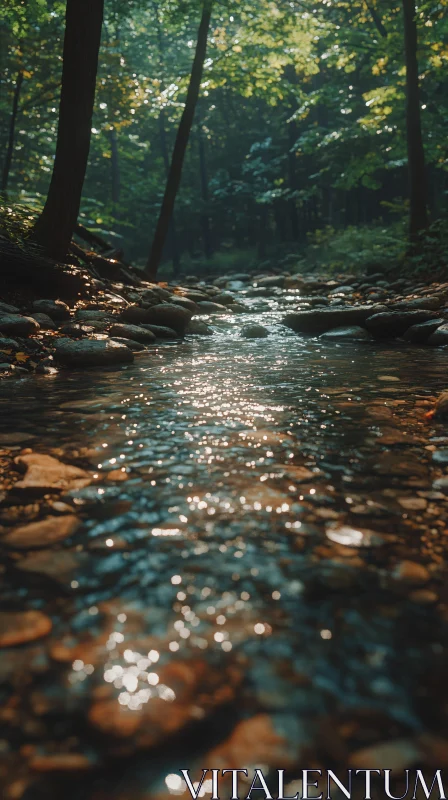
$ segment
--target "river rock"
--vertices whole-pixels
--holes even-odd
[[[271,275],[269,276],[265,276],[258,278],[254,281],[254,285],[259,287],[272,288],[284,288],[285,284],[285,275],[277,275],[273,276]]]
[[[214,335],[213,329],[202,320],[192,319],[189,323],[185,331],[185,335],[198,335],[207,336]]]
[[[429,345],[434,345],[439,346],[448,344],[448,323],[445,323],[437,328],[429,337],[427,341]]]
[[[352,286],[346,285],[348,286],[343,286],[337,287],[328,292],[328,296],[330,297],[341,294],[345,295],[347,294],[351,294],[356,290],[354,286]]]
[[[43,578],[57,583],[62,586],[67,587],[72,580],[78,569],[82,568],[86,562],[87,556],[82,553],[74,553],[68,550],[43,550],[27,554],[24,558],[17,562],[17,568],[26,574],[43,577]]]
[[[404,333],[403,338],[407,341],[414,343],[426,343],[431,335],[441,326],[444,324],[444,319],[440,318],[413,325]]]
[[[90,485],[91,479],[89,473],[75,466],[68,465],[49,455],[36,453],[31,453],[15,457],[15,463],[26,468],[26,473],[23,479],[15,484],[14,489],[62,490],[66,491],[74,489],[80,489]]]
[[[321,337],[329,340],[345,340],[368,341],[372,338],[367,331],[359,326],[352,326],[350,327],[346,327],[336,328],[321,334]]]
[[[197,304],[197,314],[222,314],[229,313],[229,309],[224,305],[219,304],[211,301],[199,301]]]
[[[39,611],[30,610],[22,612],[0,612],[0,647],[7,647],[14,646],[34,641],[49,634],[52,628],[52,623],[49,617]]]
[[[387,338],[393,338],[402,336],[411,326],[432,320],[437,319],[437,313],[430,311],[420,310],[422,311],[409,311],[405,312],[395,311],[389,311],[374,314],[365,321],[365,326],[372,334],[376,339]]]
[[[63,540],[74,534],[81,524],[79,519],[74,515],[70,514],[65,516],[49,517],[37,522],[33,522],[16,528],[1,538],[0,543],[5,546],[12,549],[20,550],[45,548],[55,543]]]
[[[218,304],[226,306],[230,306],[236,303],[236,298],[232,293],[228,292],[222,292],[214,297],[214,302],[218,303]]]
[[[284,288],[287,289],[301,289],[305,285],[305,281],[303,277],[298,275],[294,275],[285,277]]]
[[[157,291],[153,289],[146,289],[140,294],[141,302],[142,306],[146,307],[150,307],[150,306],[159,304],[161,299]]]
[[[55,330],[56,326],[54,322],[47,314],[43,313],[33,313],[33,318],[39,325],[42,330]]]
[[[20,314],[20,309],[12,305],[6,303],[2,301],[0,301],[0,314]]]
[[[197,289],[187,289],[183,290],[183,296],[184,296],[194,301],[196,304],[201,301],[206,301],[208,298],[207,293],[201,290]]]
[[[116,321],[116,317],[108,312],[103,310],[80,309],[76,313],[74,318],[78,321],[99,321],[105,323],[110,323]]]
[[[132,351],[124,345],[115,342],[109,339],[105,340],[85,340],[73,341],[69,339],[59,339],[55,345],[55,360],[60,364],[67,367],[81,368],[116,365],[133,362],[134,358]]]
[[[392,575],[395,580],[411,585],[422,585],[428,582],[430,578],[430,574],[428,570],[424,565],[408,560],[404,560],[398,564],[393,571]]]
[[[232,304],[227,306],[227,308],[230,312],[238,314],[245,313],[250,313],[251,309],[247,305],[240,302],[236,303],[236,302]]]
[[[126,346],[133,352],[141,352],[147,349],[145,345],[141,343],[127,338],[113,336],[112,339],[113,341]]]
[[[145,315],[145,319],[140,319],[141,323],[158,325],[174,329],[177,333],[183,335],[192,315],[191,311],[183,308],[178,305],[166,303],[153,306],[147,309],[141,309]]]
[[[179,295],[172,295],[170,298],[170,302],[180,306],[192,312],[192,314],[198,313],[198,308],[197,303],[192,300],[188,297],[186,297]]]
[[[62,326],[59,331],[65,336],[76,338],[81,338],[85,337],[94,332],[94,326],[78,323],[72,323]]]
[[[431,295],[430,297],[418,298],[411,299],[388,304],[389,309],[392,311],[398,310],[399,311],[408,311],[424,309],[425,310],[438,310],[442,304],[442,299]]]
[[[245,338],[252,339],[265,338],[270,335],[270,331],[262,325],[258,324],[252,324],[244,326],[241,330],[241,336]]]
[[[152,332],[158,339],[172,339],[179,338],[179,334],[173,329],[168,327],[155,325],[143,324],[141,327]]]
[[[33,302],[32,307],[33,312],[45,314],[51,318],[54,322],[62,322],[70,319],[70,309],[62,300],[41,299]]]
[[[145,344],[150,344],[156,342],[156,335],[151,331],[136,325],[115,324],[110,328],[109,335],[114,338],[118,337],[128,339]]]
[[[9,334],[16,336],[27,336],[38,333],[40,326],[33,318],[16,314],[0,314],[0,333]]]
[[[292,714],[278,714],[270,715],[261,713],[253,717],[240,721],[233,730],[229,737],[219,744],[208,754],[207,763],[213,763],[218,768],[237,769],[241,763],[262,764],[272,768],[292,769],[300,760],[301,755],[305,749],[305,739],[304,732],[299,720]]]
[[[364,325],[367,318],[381,311],[385,310],[386,307],[365,305],[340,308],[332,308],[316,309],[292,313],[287,315],[283,320],[283,324],[297,333],[320,334],[335,328]]]
[[[4,337],[0,337],[0,354],[5,351],[11,350],[15,352],[20,351],[20,346],[17,341],[13,339]]]

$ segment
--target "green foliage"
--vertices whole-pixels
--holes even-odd
[[[309,243],[298,266],[298,270],[303,269],[309,270],[318,267],[325,272],[345,272],[354,273],[365,270],[369,265],[373,268],[377,266],[383,269],[396,265],[399,260],[403,258],[406,251],[406,232],[403,224],[398,223],[386,228],[376,225],[349,226],[343,230],[337,230],[330,226],[323,229],[318,230],[309,236]]]
[[[439,220],[432,224],[426,232],[422,234],[419,242],[407,253],[406,264],[407,273],[412,273],[428,281],[432,281],[438,278],[446,278],[448,261],[448,222],[445,218],[444,220]]]
[[[270,253],[301,252],[311,236],[310,259],[321,231],[334,230],[333,242],[346,243],[351,261],[371,255],[370,244],[395,253],[403,238],[395,230],[404,213],[408,192],[405,124],[405,80],[401,2],[385,0],[290,0],[225,0],[215,3],[199,104],[175,211],[176,240],[184,263],[192,268],[203,256],[204,217],[208,222],[214,249],[227,255],[230,247],[264,259]],[[89,165],[80,217],[85,224],[123,243],[129,258],[138,261],[147,256],[164,189],[166,171],[187,90],[201,6],[201,0],[109,0],[106,7]],[[6,153],[18,76],[22,77],[8,190],[9,201],[35,208],[42,204],[50,182],[56,138],[65,8],[63,0],[7,1],[0,10],[0,57],[3,75],[0,97],[0,153]],[[433,218],[446,213],[447,125],[448,0],[426,0],[418,6],[419,56],[425,148],[430,180]],[[345,258],[329,240],[332,262]],[[170,240],[165,256],[169,260],[174,248]],[[202,138],[204,159],[200,157],[199,134]],[[391,240],[380,232],[391,228]]]
[[[26,206],[14,204],[0,203],[0,235],[17,244],[24,244],[27,235],[36,219],[37,215],[35,211],[31,208]]]

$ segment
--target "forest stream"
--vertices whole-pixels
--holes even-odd
[[[262,322],[272,331],[268,339],[241,340],[238,317],[221,317],[214,338],[198,337],[154,347],[120,369],[27,377],[2,384],[0,445],[18,431],[16,452],[48,453],[68,463],[90,464],[90,482],[48,500],[52,514],[76,514],[83,524],[56,546],[23,552],[2,548],[2,609],[37,612],[52,620],[48,637],[1,652],[2,775],[7,787],[4,798],[84,800],[141,800],[186,794],[178,771],[187,766],[199,780],[203,766],[285,768],[291,788],[301,766],[405,766],[416,761],[428,765],[437,744],[439,760],[446,757],[447,587],[445,553],[447,508],[441,471],[448,460],[446,427],[425,420],[429,399],[446,387],[446,355],[442,349],[382,342],[332,342],[301,337],[278,325],[275,310],[261,315],[245,315],[245,322]],[[36,500],[31,495],[2,511],[1,524],[23,514]]]

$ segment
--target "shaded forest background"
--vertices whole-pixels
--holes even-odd
[[[186,154],[181,183],[163,255],[163,271],[204,273],[237,269],[264,262],[351,269],[363,264],[397,258],[404,251],[409,210],[409,184],[406,127],[406,72],[403,3],[386,0],[225,0],[214,4],[197,107]],[[106,0],[89,158],[79,219],[88,229],[113,242],[136,264],[145,265],[159,215],[176,134],[184,108],[201,15],[201,4],[195,0]],[[52,174],[57,135],[66,3],[55,0],[10,1],[0,13],[1,59],[0,136],[3,202],[39,211],[44,204]],[[448,92],[447,2],[421,2],[416,10],[421,119],[426,165],[427,202],[433,226],[428,233],[429,244],[446,236]]]

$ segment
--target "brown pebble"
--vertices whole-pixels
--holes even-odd
[[[24,612],[0,612],[0,647],[6,647],[13,646],[30,642],[45,636],[52,630],[52,623],[49,617],[39,611],[32,610]]]
[[[420,585],[426,583],[430,578],[430,574],[428,570],[424,565],[408,560],[404,560],[396,566],[393,572],[393,577],[397,580],[412,585]]]
[[[126,472],[121,470],[122,469],[118,469],[112,471],[107,474],[107,480],[116,482],[120,482],[127,481],[129,477],[129,476]]]
[[[1,540],[2,544],[14,549],[33,549],[44,548],[69,537],[77,530],[80,524],[80,520],[75,515],[68,515],[64,516],[51,517],[19,527],[6,534]]]

